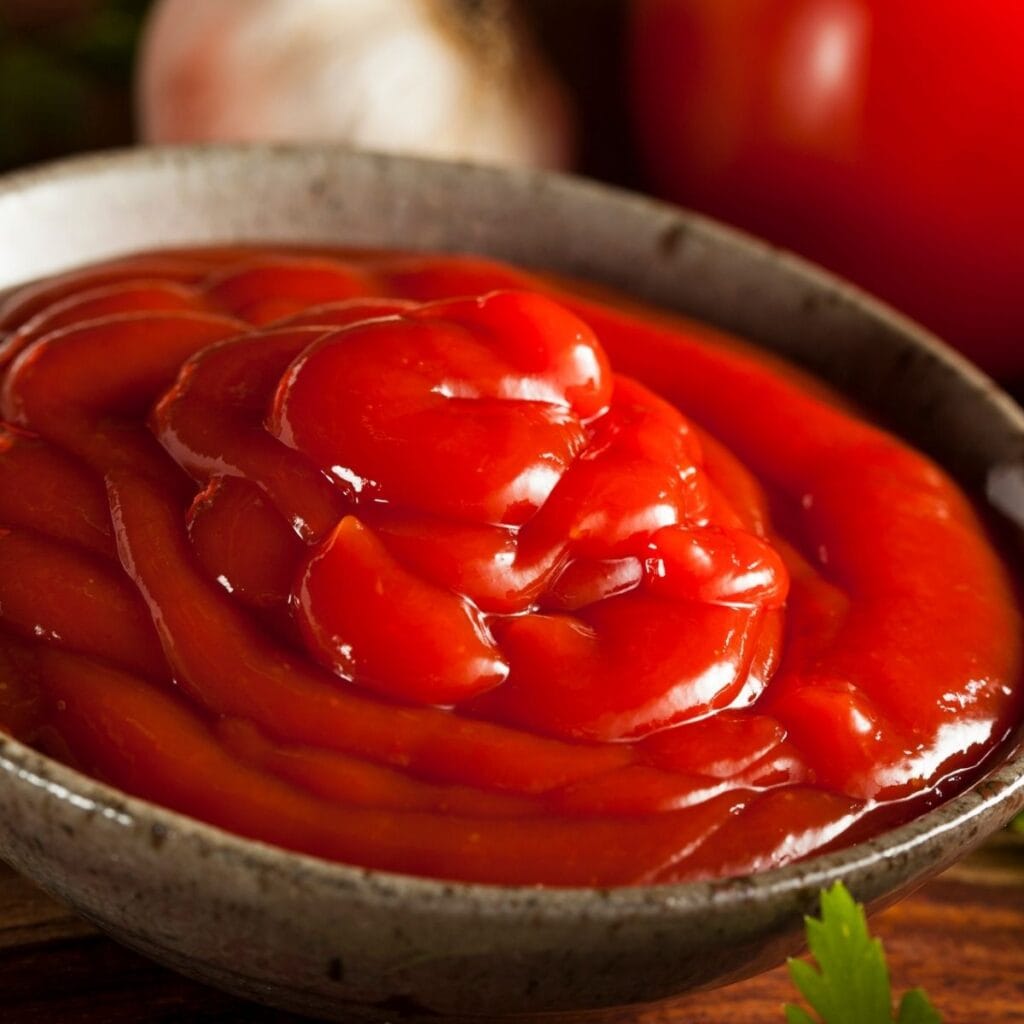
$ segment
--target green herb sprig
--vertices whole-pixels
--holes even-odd
[[[800,1005],[788,1004],[785,1008],[787,1024],[941,1024],[942,1019],[921,989],[915,987],[904,995],[894,1016],[889,972],[881,940],[871,937],[863,907],[855,901],[842,883],[836,882],[831,889],[821,893],[821,918],[806,917],[808,945],[818,968],[803,960],[789,959],[788,966],[793,982],[818,1017],[814,1017]]]

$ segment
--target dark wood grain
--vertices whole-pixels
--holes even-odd
[[[299,1018],[247,1004],[177,976],[104,938],[93,928],[8,869],[0,865],[0,1022],[13,1024],[297,1024]],[[873,921],[874,931],[885,940],[896,992],[916,984],[925,987],[949,1024],[971,1024],[1024,1021],[1024,840],[1007,834]],[[784,967],[725,989],[699,995],[672,1009],[637,1014],[637,1024],[753,1024],[784,1021],[781,1005],[795,996]]]

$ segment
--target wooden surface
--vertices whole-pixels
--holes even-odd
[[[77,917],[0,864],[0,1023],[5,1024],[211,1024],[292,1024],[300,1019],[247,1004],[179,977],[114,944]],[[925,987],[949,1024],[973,1024],[1024,1021],[1024,839],[1004,834],[978,853],[873,921],[874,932],[885,939],[896,992],[917,984]],[[762,1021],[783,1024],[782,1003],[795,995],[784,968],[730,987],[697,996],[671,1011],[651,1011],[637,1015],[637,1024],[757,1024]]]

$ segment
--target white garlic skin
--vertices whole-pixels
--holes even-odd
[[[159,0],[149,18],[141,49],[137,80],[137,105],[141,137],[148,142],[279,140],[332,140],[370,149],[515,166],[566,168],[572,157],[571,115],[565,94],[514,17],[509,0],[467,4],[454,0]]]

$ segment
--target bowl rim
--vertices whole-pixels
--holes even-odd
[[[882,861],[911,860],[915,851],[940,844],[945,834],[974,827],[969,837],[977,842],[1024,807],[1024,749],[1006,739],[989,755],[1001,758],[963,792],[899,826],[857,844],[756,873],[706,881],[612,887],[518,886],[428,878],[334,862],[243,837],[122,791],[86,775],[0,732],[0,776],[40,790],[63,807],[137,830],[160,832],[165,842],[196,844],[244,869],[301,871],[305,878],[331,888],[350,891],[371,884],[376,896],[449,902],[461,894],[490,916],[507,918],[528,907],[532,915],[556,915],[593,909],[596,902],[610,914],[628,913],[638,917],[727,906],[813,892],[838,879],[872,898],[883,895],[893,886],[872,884],[871,873]],[[1024,439],[1024,411],[981,370],[910,318],[811,261],[699,213],[631,191],[569,174],[364,151],[333,143],[218,143],[193,145],[138,147],[69,157],[0,176],[0,204],[26,192],[113,171],[141,172],[154,165],[302,159],[325,154],[335,159],[412,165],[425,175],[439,168],[453,168],[470,177],[502,178],[526,188],[544,187],[587,192],[599,202],[646,211],[705,240],[759,259],[771,258],[805,283],[831,293],[869,319],[892,328],[917,349],[924,351],[992,405],[1014,434]],[[941,869],[960,853],[935,857],[933,871]]]

